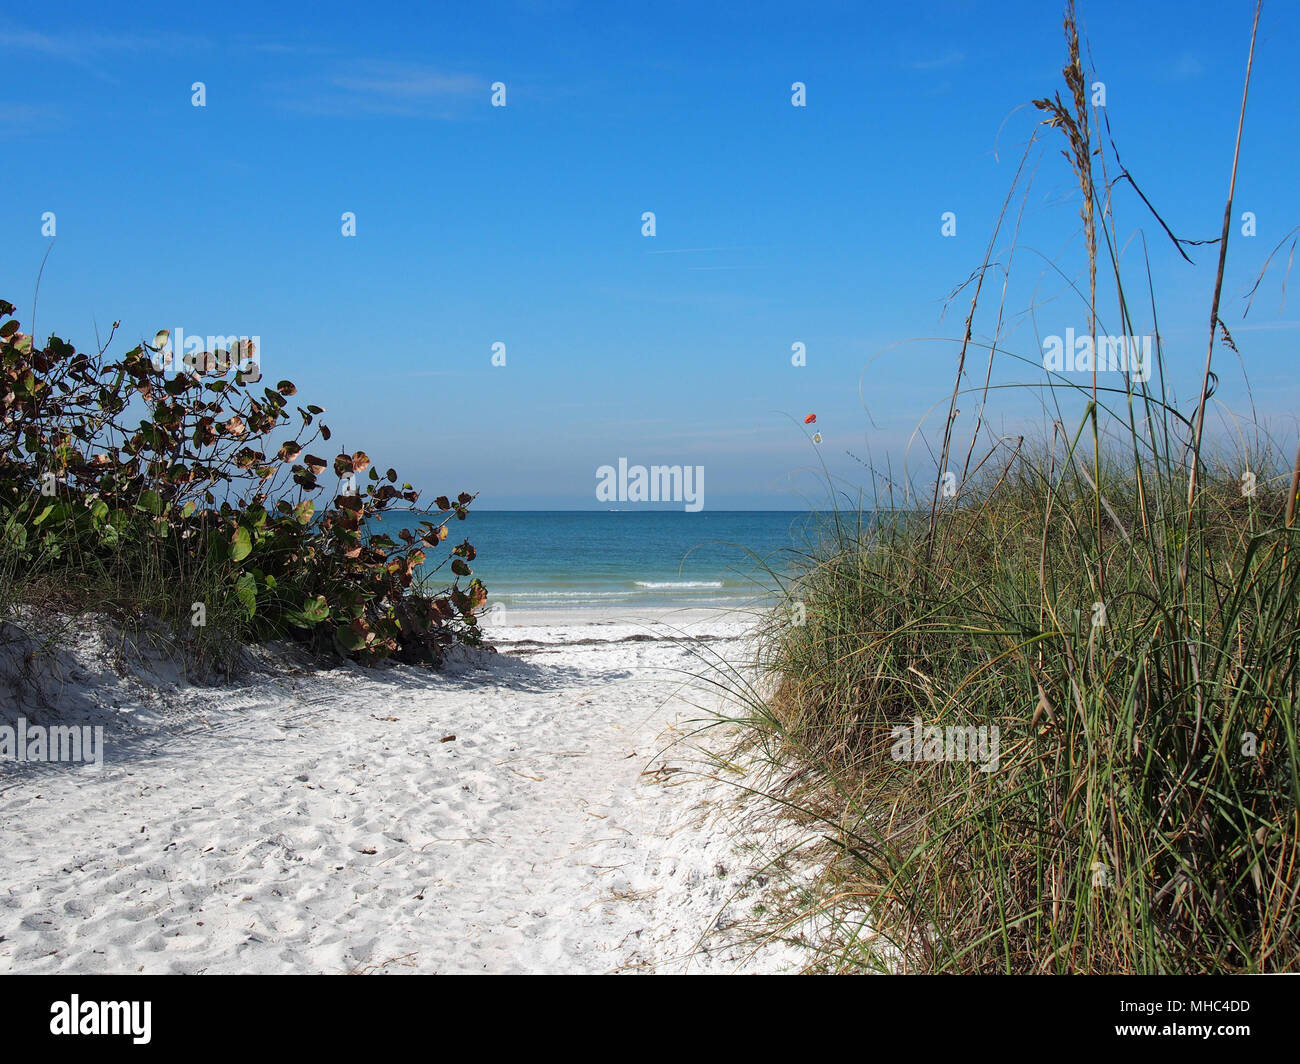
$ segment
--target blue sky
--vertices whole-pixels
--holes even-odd
[[[1038,113],[1021,105],[1061,88],[1063,6],[1052,2],[865,4],[552,3],[503,1],[489,5],[261,5],[9,3],[5,30],[9,76],[0,92],[0,140],[6,148],[0,295],[17,304],[26,329],[39,265],[48,251],[34,329],[88,347],[118,319],[123,348],[162,329],[261,336],[263,372],[325,407],[337,441],[398,469],[429,494],[478,490],[483,508],[595,508],[595,467],[618,461],[705,466],[707,508],[796,508],[819,495],[819,461],[851,484],[868,480],[858,459],[917,470],[929,460],[917,427],[936,440],[957,354],[957,338],[970,296],[944,300],[978,266]],[[1122,160],[1180,237],[1213,238],[1221,225],[1253,6],[1240,1],[1094,2],[1078,8]],[[1273,2],[1263,9],[1234,213],[1256,212],[1258,236],[1233,236],[1222,312],[1247,360],[1257,412],[1288,450],[1294,446],[1300,306],[1283,296],[1284,248],[1244,323],[1244,296],[1272,248],[1299,222],[1300,100],[1293,77],[1300,4]],[[1035,335],[1087,324],[1047,261],[1076,278],[1082,265],[1077,193],[1055,133],[1037,145],[1007,300],[1010,345],[1031,361],[1042,353]],[[1216,251],[1201,247],[1182,263],[1132,192],[1119,189],[1114,204],[1136,288],[1144,233],[1175,390],[1189,408],[1199,380]],[[1000,392],[991,414],[996,430],[1042,427],[1036,392]],[[1249,412],[1238,369],[1224,352],[1222,399],[1238,412]],[[1041,369],[1007,362],[997,379],[1042,380]],[[801,419],[815,410],[824,440],[815,448]],[[40,230],[45,211],[56,215],[54,248]],[[942,212],[956,212],[957,236],[941,236]],[[807,84],[807,107],[791,106],[793,82]],[[356,237],[340,234],[342,212],[356,212]],[[491,107],[492,83],[506,84],[506,107]],[[807,366],[791,366],[792,343],[806,344]],[[206,107],[191,106],[193,82],[205,82]],[[641,235],[643,211],[656,213],[656,236]],[[491,365],[492,343],[506,344],[506,366]]]

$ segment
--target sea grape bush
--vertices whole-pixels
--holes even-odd
[[[146,548],[179,583],[197,569],[216,574],[221,603],[206,603],[236,617],[241,638],[260,639],[292,635],[319,652],[337,652],[365,663],[387,658],[437,663],[448,644],[477,640],[477,615],[487,591],[471,570],[476,550],[467,540],[447,549],[450,521],[465,519],[474,496],[438,497],[433,511],[418,510],[419,493],[391,468],[381,474],[362,450],[321,457],[311,452],[332,438],[319,406],[290,404],[297,388],[287,379],[259,390],[257,369],[248,378],[226,357],[205,357],[169,376],[151,345],[140,344],[114,360],[105,354],[113,337],[91,355],[54,336],[40,349],[20,330],[13,304],[0,299],[0,550],[10,570],[77,566],[92,557],[108,564]],[[404,526],[394,538],[374,529],[386,511],[424,512],[415,532]]]

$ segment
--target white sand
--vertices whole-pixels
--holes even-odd
[[[441,675],[410,667],[291,669],[285,653],[266,654],[254,678],[210,689],[177,683],[160,661],[119,653],[94,632],[74,636],[75,651],[27,655],[35,647],[0,639],[0,724],[42,717],[32,702],[44,697],[67,723],[104,723],[108,746],[103,767],[0,764],[0,972],[554,972],[798,970],[803,956],[783,944],[751,945],[741,923],[763,895],[763,879],[751,877],[781,845],[769,832],[772,810],[736,803],[737,787],[711,779],[685,736],[702,716],[700,692],[681,689],[700,662],[669,638],[678,629],[713,639],[690,645],[726,654],[744,630],[741,621],[696,614],[630,620],[512,611],[497,654],[465,653]],[[716,749],[726,744],[716,733],[702,741]]]

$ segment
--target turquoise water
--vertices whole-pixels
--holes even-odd
[[[479,553],[471,568],[489,589],[489,601],[515,608],[573,608],[645,606],[737,606],[767,602],[774,581],[761,569],[760,560],[778,571],[789,566],[791,550],[804,547],[814,518],[798,512],[698,512],[647,510],[588,512],[472,512],[464,522],[451,520],[447,546],[468,538]],[[391,535],[404,525],[414,530],[419,520],[391,514],[377,527]]]

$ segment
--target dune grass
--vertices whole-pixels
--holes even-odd
[[[1232,342],[1218,315],[1232,199],[1224,218],[1204,382],[1196,409],[1182,413],[1165,392],[1163,360],[1151,380],[1091,387],[1054,382],[1049,430],[1041,439],[956,440],[950,415],[936,468],[962,470],[951,498],[937,486],[923,511],[877,497],[870,522],[857,509],[828,515],[829,536],[803,558],[761,636],[757,679],[734,684],[741,720],[782,772],[778,796],[825,839],[825,871],[818,889],[782,915],[786,927],[818,912],[827,923],[821,967],[829,970],[982,973],[1181,973],[1295,970],[1300,965],[1297,680],[1300,661],[1300,544],[1295,521],[1297,467],[1254,425],[1239,448],[1211,448],[1203,432],[1217,343]],[[1062,131],[1080,189],[1087,260],[1080,285],[1088,328],[1102,332],[1098,274],[1113,288],[1126,333],[1136,334],[1119,262],[1110,194],[1121,170],[1096,136],[1072,9],[1067,13],[1067,98],[1037,101],[1053,137]],[[967,761],[897,760],[896,736],[919,721],[923,727],[998,728],[997,770]],[[961,392],[979,294],[967,319],[951,411]],[[988,378],[973,397],[984,421]]]

